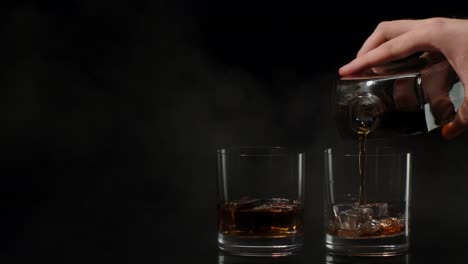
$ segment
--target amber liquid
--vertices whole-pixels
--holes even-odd
[[[379,222],[380,228],[373,232],[358,232],[358,231],[342,229],[338,227],[334,223],[330,223],[327,229],[327,234],[343,238],[374,238],[401,235],[405,232],[405,227],[404,220],[391,217],[380,220],[374,220]]]
[[[405,226],[404,219],[387,216],[380,218],[374,219],[369,223],[374,226],[371,230],[361,229],[352,230],[343,228],[339,223],[341,220],[337,217],[334,221],[330,223],[327,229],[327,233],[330,235],[342,238],[380,238],[401,235],[405,232]],[[356,131],[358,139],[358,158],[360,182],[359,191],[359,206],[367,207],[366,178],[366,162],[367,158],[366,149],[366,140],[368,135],[372,130],[374,120],[368,120],[369,122],[365,123],[363,122],[358,126]]]
[[[358,132],[358,139],[359,171],[360,178],[359,199],[359,204],[362,205],[366,204],[367,200],[366,189],[366,140],[368,132],[366,130]]]
[[[297,201],[293,201],[285,199],[278,199],[257,199],[250,202],[239,201],[227,202],[218,206],[218,232],[227,235],[235,236],[262,237],[280,238],[303,233],[303,205]]]

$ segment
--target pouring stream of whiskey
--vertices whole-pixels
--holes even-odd
[[[358,140],[359,154],[358,152],[359,160],[359,171],[360,179],[359,200],[359,204],[362,205],[366,204],[367,200],[366,193],[366,141],[367,135],[370,131],[362,129],[364,130],[358,132]]]

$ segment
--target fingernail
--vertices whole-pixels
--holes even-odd
[[[338,69],[340,70],[338,70],[340,74],[341,74],[345,73],[347,69],[349,64],[347,64],[345,65],[340,68]]]

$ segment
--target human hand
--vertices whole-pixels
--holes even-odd
[[[405,58],[417,52],[435,52],[443,54],[444,56],[453,67],[464,87],[465,98],[463,103],[452,121],[442,127],[442,136],[448,140],[455,137],[468,128],[468,20],[460,19],[438,18],[428,18],[430,19],[410,20],[398,20],[380,23],[364,43],[357,54],[356,58],[339,69],[340,75],[345,76],[376,66],[392,61]]]

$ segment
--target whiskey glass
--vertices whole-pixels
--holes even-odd
[[[399,151],[393,148],[381,148],[372,153],[366,153],[364,162],[360,162],[359,154],[346,152],[339,149],[325,149],[324,154],[325,165],[324,212],[325,246],[327,253],[334,255],[359,256],[395,256],[403,254],[409,250],[410,220],[410,189],[411,167],[411,154]],[[364,168],[364,175],[360,166]]]
[[[218,227],[218,246],[221,251],[234,255],[251,256],[281,256],[290,255],[300,250],[303,244],[304,214],[304,194],[305,154],[280,147],[234,147],[217,150],[218,178]]]

